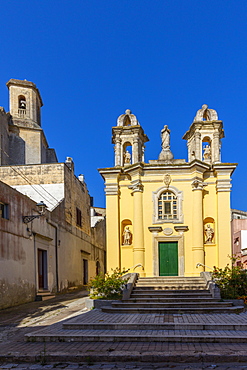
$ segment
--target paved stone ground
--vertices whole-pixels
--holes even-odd
[[[241,370],[247,370],[247,365],[235,363],[224,364],[206,363],[190,363],[185,364],[171,363],[158,363],[154,364],[150,363],[144,363],[134,362],[126,364],[117,362],[115,363],[106,363],[96,364],[92,363],[90,364],[62,363],[56,362],[58,363],[47,364],[49,365],[31,364],[19,364],[15,363],[5,364],[0,365],[0,370],[3,369],[32,370],[51,369],[63,369],[68,370],[72,369],[103,370],[162,370],[170,369],[179,370],[198,370],[205,369],[228,370],[232,370],[236,369]]]
[[[51,330],[57,323],[72,317],[74,321],[82,321],[89,322],[104,320],[105,314],[94,310],[86,314],[84,292],[75,292],[43,302],[34,302],[6,310],[0,311],[0,365],[0,369],[14,368],[21,369],[44,369],[48,368],[65,369],[135,369],[199,369],[247,369],[247,343],[214,343],[130,342],[70,342],[28,343],[24,341],[24,335],[39,329]],[[202,321],[214,323],[221,321],[223,323],[229,322],[241,324],[247,324],[247,313],[239,314],[191,315],[146,315],[139,320],[161,322],[198,322]],[[119,315],[119,320],[126,320],[127,316]],[[117,320],[114,314],[106,314],[111,316],[113,321]],[[129,320],[133,320],[133,315],[130,315]]]

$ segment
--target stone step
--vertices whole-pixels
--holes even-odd
[[[202,291],[201,293],[182,293],[159,291],[153,292],[146,292],[144,293],[143,291],[137,292],[139,291],[135,291],[135,292],[131,294],[131,298],[178,298],[189,298],[193,300],[193,299],[198,298],[206,298],[210,299],[211,297],[211,295],[209,291],[205,292]]]
[[[178,282],[166,281],[163,281],[159,282],[140,282],[136,284],[136,287],[148,286],[152,287],[161,286],[177,286],[181,287],[185,286],[198,287],[205,287],[205,283],[204,282],[200,283],[186,282]]]
[[[137,283],[142,282],[151,282],[149,283],[156,282],[165,281],[178,282],[187,282],[204,283],[205,285],[205,280],[201,278],[195,277],[174,277],[168,276],[170,277],[144,277],[138,278]]]
[[[97,322],[93,323],[75,323],[72,322],[68,323],[63,323],[63,330],[140,330],[140,328],[143,330],[228,330],[243,331],[247,331],[247,324],[239,323],[230,324],[228,323],[207,323],[203,322],[189,323],[175,323],[171,322],[163,323],[136,323],[120,322],[122,323],[114,322],[107,322],[101,323]]]
[[[147,283],[141,283],[136,285],[137,288],[144,287],[148,287],[153,288],[160,287],[164,289],[203,289],[201,288],[205,289],[205,284],[193,284],[185,283],[175,284],[171,282],[164,282],[160,283],[151,283],[153,284]]]
[[[49,291],[45,290],[44,291],[42,290],[43,291],[38,291],[35,298],[35,301],[43,301],[54,298],[56,296]]]
[[[227,307],[232,307],[232,303],[230,302],[225,302],[213,301],[207,302],[209,301],[203,302],[178,302],[180,301],[174,302],[167,302],[163,303],[159,302],[154,302],[150,301],[152,302],[142,302],[138,303],[134,302],[122,303],[124,302],[114,302],[112,303],[112,307],[117,308],[128,308],[132,309],[137,308],[144,308],[142,309],[149,308],[147,309],[154,308],[160,309],[167,308],[182,308],[180,309],[187,308],[211,308],[212,311],[216,308]]]
[[[29,342],[92,342],[90,341],[99,342],[186,342],[184,343],[193,342],[199,342],[236,343],[247,343],[247,331],[215,330],[177,330],[175,333],[174,330],[115,330],[67,330],[62,329],[58,330],[54,330],[50,334],[49,329],[25,335],[25,340]]]
[[[208,297],[158,297],[132,297],[131,295],[131,298],[127,300],[123,300],[120,302],[127,303],[167,303],[172,302],[176,303],[176,302],[180,303],[187,302],[200,303],[204,304],[205,303],[216,302],[220,302],[219,299]]]
[[[205,287],[201,289],[197,289],[197,287],[196,286],[193,290],[193,287],[189,287],[188,289],[177,289],[177,287],[176,286],[173,290],[169,287],[167,287],[167,289],[162,288],[164,287],[155,287],[143,286],[141,287],[134,287],[132,291],[136,293],[137,292],[155,292],[155,293],[164,291],[168,292],[170,291],[173,293],[186,293],[186,294],[191,292],[196,293],[206,292],[210,293],[209,291],[205,289]]]
[[[211,307],[213,306],[207,307],[177,307],[147,308],[135,307],[131,306],[131,308],[112,307],[108,306],[104,306],[100,309],[104,312],[111,313],[125,314],[123,313],[130,314],[130,313],[145,314],[149,313],[156,314],[183,314],[181,313],[190,314],[202,314],[223,313],[239,313],[244,311],[244,306],[221,307]]]

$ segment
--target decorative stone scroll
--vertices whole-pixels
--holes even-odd
[[[218,115],[216,111],[208,108],[208,105],[204,104],[201,109],[198,110],[194,119],[194,122],[203,121],[209,121],[218,120]]]

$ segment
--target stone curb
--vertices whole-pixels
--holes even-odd
[[[118,354],[114,353],[104,354],[98,353],[100,354],[78,354],[72,355],[68,353],[63,353],[49,354],[45,355],[42,353],[39,355],[5,355],[0,355],[0,363],[11,363],[15,362],[22,363],[45,363],[47,364],[55,362],[69,362],[78,363],[82,362],[86,363],[99,362],[121,362],[158,363],[162,362],[171,363],[195,363],[204,362],[227,363],[235,362],[240,363],[247,363],[247,354],[245,353],[232,354],[198,353],[196,354],[187,352],[186,354],[176,353],[157,353],[154,355],[153,353],[131,354],[121,352]]]

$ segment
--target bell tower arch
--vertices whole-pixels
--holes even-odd
[[[144,132],[138,121],[136,116],[128,109],[127,109],[124,114],[120,115],[117,120],[117,126],[112,128],[112,143],[115,144],[114,151],[115,149],[115,166],[123,166],[132,164],[140,162],[144,162],[145,143],[149,141],[148,137]]]
[[[188,161],[190,162],[196,159],[211,164],[221,163],[221,139],[224,138],[223,122],[218,119],[218,115],[216,111],[208,108],[208,107],[205,103],[197,112],[193,122],[188,130],[183,137],[183,139],[187,140],[188,154]]]

